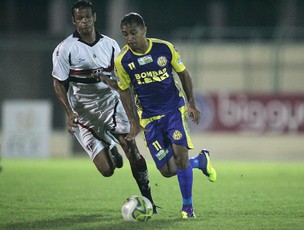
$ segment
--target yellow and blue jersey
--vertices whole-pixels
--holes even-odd
[[[139,107],[140,115],[141,119],[164,115],[175,109],[185,105],[185,101],[182,93],[177,85],[173,76],[173,70],[176,72],[181,72],[186,69],[179,54],[171,43],[158,39],[148,38],[149,46],[145,54],[139,54],[130,49],[130,47],[126,45],[118,56],[115,61],[116,73],[120,80],[118,84],[121,89],[124,90],[132,86],[137,98],[137,102]]]

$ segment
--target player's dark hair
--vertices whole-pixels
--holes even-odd
[[[145,27],[145,23],[142,17],[142,16],[137,13],[133,12],[127,14],[122,18],[121,23],[121,27],[125,25],[136,23],[138,26]]]
[[[77,9],[86,8],[90,8],[93,14],[94,13],[95,13],[93,8],[93,4],[88,0],[79,0],[75,2],[74,2],[72,6],[71,11],[72,17],[74,17],[74,10]]]

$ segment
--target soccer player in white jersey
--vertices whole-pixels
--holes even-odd
[[[113,175],[115,168],[119,168],[123,165],[121,156],[118,152],[115,146],[116,142],[120,144],[126,155],[130,163],[132,174],[137,183],[142,195],[148,198],[154,206],[154,213],[158,212],[152,198],[147,167],[145,159],[140,153],[134,140],[128,140],[125,138],[130,130],[130,125],[128,119],[117,92],[111,88],[102,81],[93,77],[94,73],[102,73],[110,78],[114,67],[114,60],[120,51],[120,49],[116,41],[102,34],[95,30],[96,14],[90,1],[83,0],[74,3],[71,10],[72,16],[72,21],[76,28],[75,32],[62,41],[55,49],[53,53],[53,69],[52,73],[54,89],[59,100],[65,109],[68,117],[68,131],[74,135],[85,150],[101,174],[106,177]]]

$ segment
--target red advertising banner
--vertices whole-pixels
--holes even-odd
[[[244,132],[249,133],[274,133],[278,134],[287,133],[304,133],[304,94],[260,94],[256,93],[252,94],[244,93],[226,93],[222,92],[208,95],[197,95],[197,105],[201,112],[201,121],[199,125],[191,125],[192,132],[209,131]]]

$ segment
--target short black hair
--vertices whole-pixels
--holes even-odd
[[[128,24],[136,23],[138,26],[145,27],[145,23],[141,15],[137,13],[133,12],[127,14],[122,18],[121,23],[121,27]]]
[[[79,0],[75,2],[74,2],[71,9],[71,13],[74,18],[74,11],[75,9],[84,8],[90,8],[93,14],[94,13],[95,13],[92,2],[91,2],[88,0]]]

